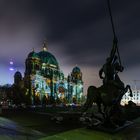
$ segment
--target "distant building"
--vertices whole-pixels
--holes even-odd
[[[79,67],[74,67],[72,71],[68,76],[69,77],[65,77],[59,66],[59,64],[55,57],[49,52],[48,52],[46,44],[44,42],[43,46],[43,50],[37,53],[34,50],[28,54],[28,55],[25,62],[25,71],[23,79],[22,76],[20,72],[18,70],[15,74],[14,79],[14,85],[17,85],[22,86],[27,89],[26,93],[31,99],[33,105],[36,101],[36,100],[40,101],[40,105],[42,103],[44,99],[49,100],[50,98],[63,100],[64,98],[69,102],[78,101],[79,103],[83,95],[83,86],[82,73]]]
[[[136,105],[140,105],[140,90],[132,90],[133,96],[133,97],[128,96],[131,94],[128,92],[123,96],[123,97],[121,101],[122,106],[123,105],[128,104],[128,100],[129,102],[130,100],[134,102]]]
[[[10,96],[9,96],[11,93],[11,85],[7,84],[6,84],[2,86],[0,86],[0,105],[4,106],[7,105],[8,105]]]

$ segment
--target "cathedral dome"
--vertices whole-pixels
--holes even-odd
[[[38,54],[35,52],[34,51],[34,50],[28,54],[28,58],[39,58]]]
[[[22,74],[18,71],[16,73],[15,71],[14,77],[22,78]]]
[[[14,78],[14,83],[15,85],[19,85],[19,84],[22,80],[22,75],[18,70],[16,73],[15,71]]]
[[[45,50],[44,50],[40,52],[39,51],[38,55],[42,62],[43,63],[47,64],[48,65],[53,66],[57,68],[59,68],[58,62],[57,61],[55,57],[49,52]]]
[[[76,67],[73,68],[72,73],[80,73],[81,72],[80,68],[76,66]]]

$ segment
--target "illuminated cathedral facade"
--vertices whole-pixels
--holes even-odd
[[[79,103],[83,96],[83,86],[82,73],[79,67],[74,67],[71,73],[66,77],[64,75],[59,66],[59,64],[54,55],[53,55],[49,52],[48,52],[46,44],[44,42],[43,46],[43,50],[39,52],[35,52],[34,50],[28,54],[28,55],[25,62],[25,69],[24,78],[21,77],[21,74],[18,72],[15,73],[15,83],[19,83],[20,81],[24,81],[24,86],[27,90],[26,94],[27,94],[31,97],[32,104],[34,104],[35,100],[39,100],[41,102],[45,99],[51,99],[57,100],[57,99],[61,100],[65,99],[69,103],[71,103],[75,101]]]

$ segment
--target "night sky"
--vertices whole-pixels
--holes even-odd
[[[42,50],[42,41],[47,38],[48,42],[48,50],[55,56],[59,63],[61,68],[67,76],[75,65],[78,65],[83,73],[83,77],[85,89],[90,85],[100,86],[102,82],[99,78],[98,73],[99,70],[105,62],[106,57],[108,57],[112,46],[113,36],[106,0],[0,0],[0,84],[13,83],[13,75],[16,70],[18,70],[24,73],[25,60],[29,52],[34,48],[36,52]],[[121,79],[127,84],[134,86],[133,80],[140,80],[140,35],[140,1],[136,0],[112,0],[111,3],[114,22],[118,39],[119,49],[123,65],[125,69],[123,73],[120,74]],[[14,63],[15,71],[9,71],[10,64],[9,63],[11,59]],[[137,82],[138,87],[140,82]]]

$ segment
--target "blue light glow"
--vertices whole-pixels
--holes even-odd
[[[13,65],[14,64],[13,61],[10,61],[10,65]]]
[[[14,68],[9,68],[10,71],[14,71]]]

